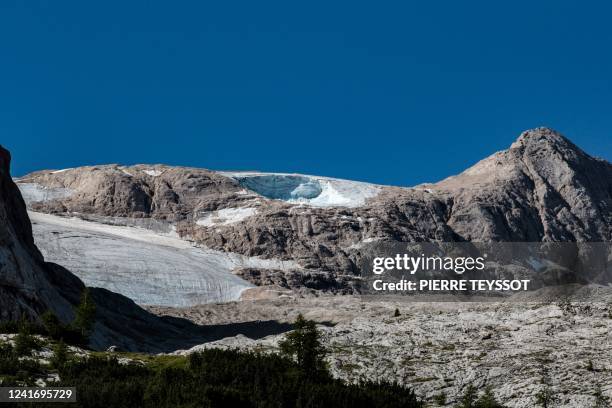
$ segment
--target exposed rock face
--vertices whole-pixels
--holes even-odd
[[[349,277],[345,276],[339,278],[324,272],[314,272],[306,270],[289,270],[285,271],[281,270],[271,269],[244,268],[238,269],[235,273],[247,281],[252,283],[257,286],[266,286],[277,287],[281,289],[291,289],[298,292],[302,289],[309,289],[330,292],[336,294],[350,294],[357,293],[357,283]]]
[[[407,188],[372,186],[366,188],[355,183],[307,176],[284,175],[260,176],[253,182],[251,173],[218,173],[199,169],[162,166],[100,166],[34,173],[19,180],[21,188],[34,190],[28,200],[30,208],[36,211],[59,214],[78,213],[82,216],[104,216],[153,219],[174,224],[180,236],[213,249],[266,258],[293,260],[303,268],[337,274],[357,274],[361,246],[373,241],[612,241],[612,166],[609,162],[591,157],[553,130],[538,128],[523,133],[509,149],[492,155],[461,174],[436,183]],[[357,203],[353,197],[360,194],[362,199]]]
[[[46,192],[55,191],[65,192],[64,197],[56,200],[36,201],[36,195],[31,196],[32,210],[51,213],[70,213],[95,214],[105,216],[141,218],[146,217],[170,221],[178,221],[187,219],[196,211],[214,210],[227,200],[241,201],[235,194],[242,189],[235,181],[206,170],[201,169],[160,166],[133,166],[128,168],[116,165],[85,167],[56,172],[45,171],[33,173],[21,179],[20,184],[31,182],[46,188]]]
[[[0,319],[19,319],[22,315],[29,316],[35,316],[44,311],[48,305],[53,305],[54,312],[64,319],[71,318],[71,304],[57,288],[53,286],[52,281],[62,282],[66,280],[70,282],[70,276],[52,268],[44,271],[45,266],[41,255],[35,246],[31,232],[31,226],[26,212],[25,205],[17,187],[10,178],[9,170],[11,157],[8,151],[0,147],[0,217],[2,221],[0,225]]]
[[[453,208],[447,223],[458,234],[467,240],[522,241],[602,241],[609,242],[612,238],[612,166],[609,162],[589,156],[561,135],[549,129],[540,128],[523,133],[509,149],[492,155],[461,174],[428,187],[452,196]]]

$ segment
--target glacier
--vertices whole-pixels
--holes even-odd
[[[125,295],[141,305],[184,307],[200,304],[225,302],[238,300],[243,291],[254,286],[232,273],[235,269],[245,267],[284,269],[297,267],[294,262],[245,256],[198,247],[172,233],[158,233],[145,228],[111,225],[83,220],[75,217],[70,218],[29,211],[35,241],[46,261],[64,266],[84,281],[87,286],[104,288]]]
[[[54,188],[46,187],[36,183],[19,183],[18,187],[25,201],[29,203],[47,201],[70,197],[74,193],[72,190],[65,188]],[[60,170],[56,172],[62,172],[67,170]]]
[[[373,184],[362,182],[307,175],[276,173],[244,172],[218,172],[237,181],[241,186],[266,198],[285,201],[290,203],[308,205],[318,207],[356,207],[364,205],[367,199],[375,197],[379,192],[381,187]]]

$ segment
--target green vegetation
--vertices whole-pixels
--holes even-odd
[[[180,359],[188,361],[186,365],[176,364],[154,368],[150,365],[130,364],[122,365],[114,358],[91,357],[90,359],[68,363],[60,372],[62,380],[60,385],[78,387],[78,407],[216,407],[229,406],[252,407],[379,407],[422,407],[411,390],[393,384],[365,382],[353,385],[348,385],[338,380],[327,378],[323,381],[305,376],[301,367],[297,363],[279,355],[216,349],[210,349]]]
[[[394,383],[365,381],[349,384],[332,377],[324,361],[326,352],[315,324],[300,315],[293,326],[295,330],[287,334],[281,344],[281,354],[248,351],[209,349],[186,356],[165,355],[161,356],[133,353],[90,352],[88,358],[72,357],[64,340],[46,340],[53,349],[53,354],[48,363],[39,363],[36,357],[32,357],[32,347],[19,356],[17,349],[9,344],[0,344],[0,382],[3,386],[34,385],[37,378],[46,378],[52,373],[58,374],[61,381],[48,385],[77,387],[78,400],[75,407],[229,407],[286,408],[292,407],[309,408],[328,407],[341,408],[392,407],[419,408],[425,407],[411,389]],[[477,390],[470,385],[457,408],[503,408],[495,399],[492,391],[488,388],[479,399]],[[48,315],[45,319],[45,329],[56,337],[67,328]],[[446,405],[446,394],[440,394],[433,398],[438,405]],[[25,343],[29,343],[28,336],[35,338],[21,325]],[[46,403],[39,406],[50,407],[55,405]]]
[[[594,408],[609,408],[610,406],[610,401],[609,397],[605,396],[602,391],[601,386],[598,385],[593,395],[595,398]]]
[[[54,368],[62,370],[64,367],[68,361],[69,356],[68,349],[66,345],[62,339],[53,347],[53,356],[50,361],[51,364]]]
[[[595,371],[594,365],[592,360],[589,359],[586,364],[586,370],[591,371]]]
[[[20,336],[19,338],[18,351],[26,353],[32,348],[35,347],[31,335],[36,334],[46,336],[58,341],[62,340],[68,344],[85,347],[89,342],[89,336],[95,322],[95,313],[96,307],[87,288],[82,292],[80,303],[74,308],[75,317],[72,323],[68,324],[63,324],[53,312],[49,310],[42,314],[40,318],[41,324],[28,321],[24,318],[19,321],[0,321],[0,333],[14,333],[19,332]]]
[[[484,394],[478,397],[478,391],[474,386],[470,384],[466,389],[465,393],[459,400],[459,404],[456,405],[455,408],[504,408],[504,406],[495,399],[492,389],[489,387],[485,388]]]
[[[9,344],[0,344],[0,376],[1,384],[4,386],[20,384],[31,385],[34,383],[34,377],[43,371],[39,363],[35,360],[20,358],[14,347]]]
[[[443,406],[446,405],[447,397],[446,393],[442,392],[440,394],[436,394],[433,398],[434,402],[435,403],[439,406]]]
[[[304,375],[312,377],[327,377],[329,376],[324,359],[326,351],[320,341],[320,334],[316,328],[315,322],[306,320],[300,313],[294,324],[294,330],[286,335],[285,340],[281,341],[279,345],[282,354],[296,361],[298,366]]]
[[[15,349],[7,344],[0,347],[0,382],[4,385],[32,385],[37,378],[46,377],[51,372],[58,373],[61,381],[52,385],[77,387],[78,407],[211,407],[239,406],[244,407],[336,407],[364,408],[369,407],[424,407],[413,391],[397,384],[366,382],[347,384],[331,377],[323,360],[325,353],[316,325],[300,316],[295,323],[295,330],[287,335],[282,344],[282,354],[213,349],[185,356],[155,356],[133,353],[112,353],[92,352],[88,358],[70,358],[66,344],[61,340],[53,344],[53,356],[47,366],[30,357],[32,349],[24,350],[25,358],[19,358]],[[50,315],[46,315],[44,330],[57,336],[62,334],[66,328]],[[91,310],[84,294],[82,303],[84,313],[79,316],[79,327],[87,330]],[[121,364],[115,355],[123,357]],[[46,402],[45,407],[54,406]]]
[[[544,408],[549,408],[553,406],[557,399],[549,386],[546,386],[540,390],[536,395],[536,404]]]
[[[40,345],[36,338],[31,334],[30,326],[27,322],[23,321],[20,325],[18,334],[15,339],[15,347],[14,351],[17,356],[25,356],[30,354],[34,350],[40,348]]]
[[[88,288],[86,288],[82,294],[80,302],[75,311],[75,318],[73,324],[74,329],[80,332],[83,338],[87,338],[91,332],[92,329],[95,322],[96,306],[92,299]]]

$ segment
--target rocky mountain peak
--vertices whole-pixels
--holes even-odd
[[[527,130],[521,133],[517,139],[510,147],[511,149],[544,144],[549,145],[566,146],[570,145],[575,148],[577,148],[572,142],[554,129],[546,127],[539,127]]]

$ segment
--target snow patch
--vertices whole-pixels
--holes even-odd
[[[51,174],[56,174],[65,172],[74,169],[72,168],[67,168],[65,169],[58,170],[52,171],[51,170]]]
[[[247,207],[243,208],[228,208],[208,213],[203,217],[196,221],[196,225],[211,227],[209,226],[221,225],[225,225],[240,222],[249,217],[253,216],[257,212],[257,208],[251,207]]]
[[[17,183],[23,197],[27,204],[38,202],[42,202],[66,198],[70,197],[75,191],[65,188],[54,188],[43,186],[37,183]]]
[[[143,172],[150,176],[156,177],[161,175],[163,172],[164,171],[156,170],[144,170]]]

